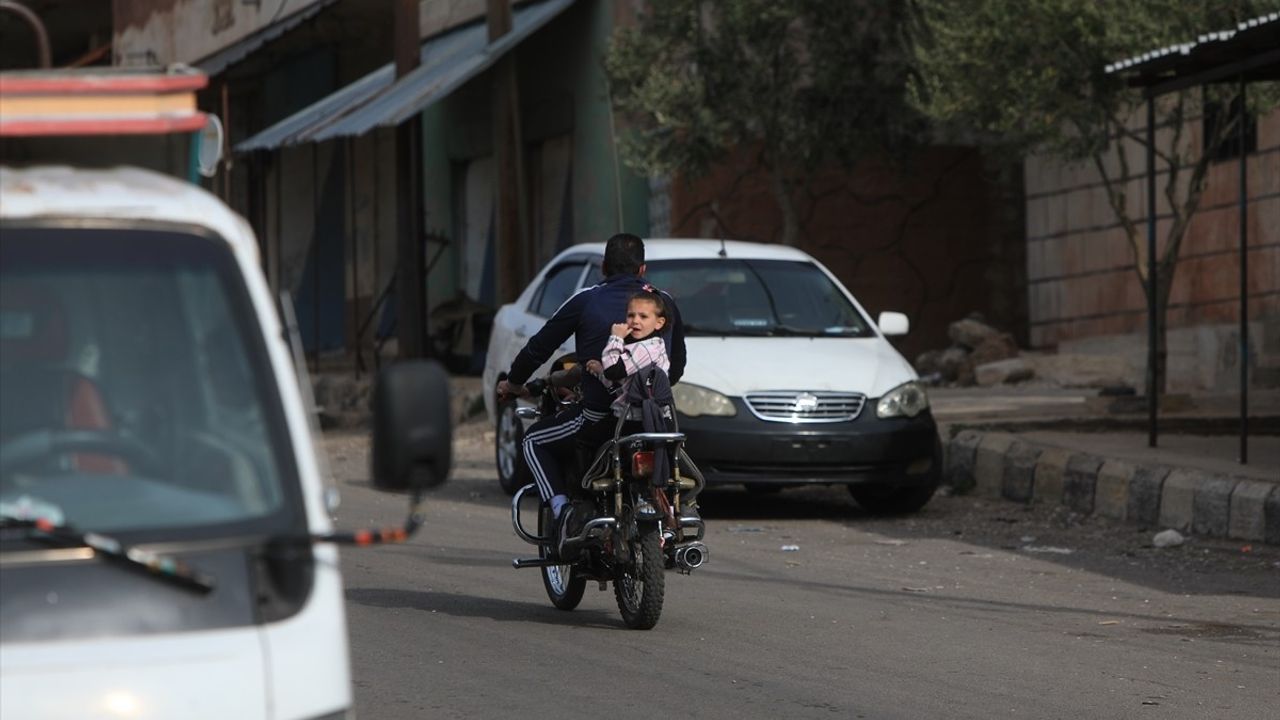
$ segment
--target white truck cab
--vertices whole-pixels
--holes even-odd
[[[333,532],[310,422],[288,338],[260,268],[257,243],[246,221],[191,182],[140,168],[0,167],[0,718],[265,718],[303,720],[350,717],[352,701],[343,590]],[[450,461],[447,390],[443,372],[435,364],[405,363],[391,366],[375,388],[374,481],[384,487],[417,489],[444,479]]]

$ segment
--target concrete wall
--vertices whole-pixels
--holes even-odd
[[[252,4],[234,0],[114,0],[114,43],[115,65],[167,64],[179,62],[192,64],[230,46],[267,27],[323,0],[264,0]]]
[[[1027,266],[1031,346],[1072,351],[1094,351],[1145,346],[1146,299],[1134,267],[1135,253],[1107,201],[1099,172],[1089,164],[1070,164],[1033,156],[1025,162]],[[1239,277],[1237,160],[1213,164],[1207,178],[1208,185],[1182,244],[1167,319],[1170,330],[1170,390],[1226,390],[1238,373],[1240,352],[1226,349],[1237,343]],[[1248,157],[1249,315],[1261,335],[1251,360],[1264,384],[1280,359],[1267,335],[1280,333],[1280,199],[1280,109],[1259,119],[1257,151]],[[1141,147],[1132,141],[1124,147],[1135,179],[1126,188],[1128,213],[1138,225],[1145,248],[1146,209],[1145,156]],[[1157,163],[1157,238],[1161,251],[1172,219],[1163,192],[1164,172]],[[1201,125],[1196,119],[1186,126],[1184,136],[1198,149]],[[1134,356],[1139,377],[1145,370],[1145,351]],[[1168,144],[1172,132],[1163,128],[1156,143]]]
[[[578,2],[522,43],[513,53],[517,70],[529,203],[535,205],[539,196],[561,193],[559,172],[538,173],[535,157],[543,143],[561,144],[568,138],[571,209],[569,243],[603,240],[621,227],[641,235],[648,233],[648,182],[614,161],[609,103],[602,65],[603,51],[613,24],[613,5],[606,2]],[[490,74],[485,72],[424,112],[424,169],[427,226],[452,240],[442,260],[457,274],[463,267],[459,240],[456,236],[462,175],[468,163],[492,155]],[[542,247],[530,259],[526,271],[530,279],[546,258],[548,248]],[[451,286],[441,277],[440,287],[464,288],[465,278],[451,279]],[[531,234],[555,235],[551,228],[531,229]],[[531,206],[530,226],[538,220]],[[548,218],[543,218],[545,226],[555,224]]]
[[[902,170],[868,160],[849,173],[831,169],[817,178],[809,198],[800,198],[798,211],[803,221],[799,247],[822,261],[840,278],[874,317],[881,311],[904,311],[911,321],[911,333],[893,342],[910,360],[923,350],[947,347],[947,324],[979,311],[990,323],[1021,337],[1026,315],[1020,180],[1017,167],[1001,167],[970,147],[925,148]],[[669,223],[674,237],[715,237],[776,243],[781,233],[780,215],[766,178],[751,163],[754,153],[745,148],[705,177],[691,183],[679,178],[669,181],[670,208],[653,202],[654,225]]]
[[[348,304],[347,323],[349,342],[395,274],[397,250],[395,133],[393,129],[378,129],[366,135],[350,139],[353,164],[349,167],[347,205],[350,219],[346,272],[345,297]],[[367,345],[373,338],[378,326],[376,318],[364,331],[359,342]]]

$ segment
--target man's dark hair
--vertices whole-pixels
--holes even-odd
[[[638,236],[627,233],[619,233],[609,238],[606,244],[603,265],[603,271],[606,277],[619,274],[638,274],[641,266],[645,263],[644,243]]]
[[[642,290],[634,294],[629,298],[629,302],[638,301],[651,302],[655,307],[655,316],[665,319],[667,317],[666,304],[659,293],[655,291]]]

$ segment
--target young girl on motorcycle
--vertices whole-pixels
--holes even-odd
[[[606,387],[612,387],[617,395],[612,407],[616,415],[628,413],[628,387],[641,372],[655,366],[666,374],[670,365],[661,331],[666,322],[665,302],[658,293],[646,289],[631,296],[627,306],[626,322],[614,324],[600,360],[590,359],[586,364],[586,369],[599,377]],[[635,511],[639,518],[650,519],[660,514],[652,504],[642,498]]]

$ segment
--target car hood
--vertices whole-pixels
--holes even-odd
[[[106,718],[266,718],[268,704],[265,687],[261,637],[252,629],[173,634],[165,637],[110,639],[78,642],[10,643],[0,645],[0,718],[36,717],[53,719]]]
[[[866,338],[710,337],[686,337],[688,361],[681,383],[696,384],[727,395],[740,397],[749,392],[769,390],[792,390],[856,392],[871,398],[879,397],[892,388],[917,377],[910,365],[888,342],[878,337]]]

